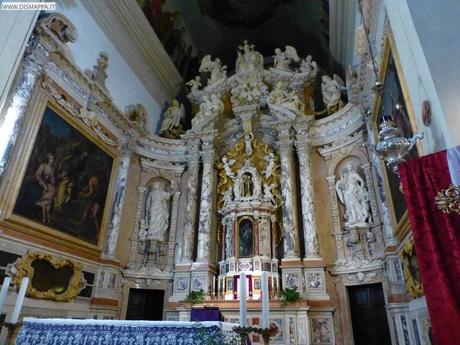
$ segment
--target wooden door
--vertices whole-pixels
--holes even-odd
[[[374,284],[370,285],[365,285],[348,287],[348,293],[351,313],[354,341],[354,345],[391,345],[391,339],[389,330],[382,285],[380,284]]]
[[[133,289],[130,289],[126,317],[127,320],[162,320],[163,311],[164,295],[164,290]]]

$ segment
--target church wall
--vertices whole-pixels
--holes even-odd
[[[439,1],[435,2],[427,0],[416,1],[412,0],[407,0],[407,5],[409,9],[427,64],[442,107],[444,118],[450,134],[451,142],[447,142],[445,146],[451,146],[460,144],[460,140],[458,116],[458,111],[460,104],[458,98],[458,94],[460,90],[460,69],[456,60],[460,54],[460,44],[458,38],[458,32],[460,28],[458,21],[460,14],[460,3],[453,1]]]
[[[56,2],[56,6],[58,11],[69,18],[77,28],[79,36],[77,40],[70,47],[76,63],[81,69],[91,69],[98,57],[100,52],[106,52],[109,57],[107,72],[108,76],[106,85],[115,105],[123,110],[127,105],[141,103],[147,111],[148,115],[146,126],[148,131],[152,133],[156,133],[158,129],[162,104],[158,104],[147,90],[121,55],[91,16],[85,9],[80,1],[71,1],[61,0]]]
[[[419,19],[415,19],[410,12],[407,1],[384,1],[385,8],[390,24],[390,30],[393,35],[396,49],[399,59],[413,111],[413,115],[416,121],[416,130],[425,132],[425,137],[421,144],[423,148],[423,154],[428,154],[441,150],[458,142],[458,131],[454,130],[457,126],[452,122],[453,114],[451,108],[446,107],[445,98],[449,95],[447,89],[454,91],[456,83],[448,82],[445,78],[455,78],[456,73],[451,71],[448,63],[435,62],[433,54],[435,50],[447,57],[452,55],[450,44],[444,44],[444,51],[438,42],[448,42],[443,39],[434,38],[431,34],[434,27],[441,27],[440,22],[446,22],[456,23],[456,21],[450,21],[440,15],[441,20],[433,18],[432,25],[421,21],[421,15],[426,9],[420,9]],[[430,127],[425,127],[422,120],[422,104],[425,99],[431,103],[432,123]],[[438,12],[439,4],[431,3],[437,8],[429,11],[430,15]],[[432,52],[425,50],[426,44],[431,44]],[[446,87],[440,88],[440,80],[444,80]],[[412,7],[420,7],[414,1]],[[456,97],[450,97],[454,103]],[[425,28],[420,31],[420,25]],[[432,36],[432,40],[426,41]],[[379,30],[384,30],[382,26]]]

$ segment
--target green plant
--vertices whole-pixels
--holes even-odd
[[[297,291],[297,287],[293,287],[295,288],[288,288],[281,290],[280,295],[280,296],[282,300],[282,305],[285,306],[296,302],[300,300],[301,298],[299,291]]]
[[[204,292],[201,288],[200,290],[194,291],[190,291],[187,296],[184,302],[188,303],[192,305],[203,303],[204,299]]]

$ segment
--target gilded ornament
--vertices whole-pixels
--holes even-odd
[[[403,266],[403,272],[407,290],[410,295],[415,298],[420,297],[424,295],[423,287],[421,281],[415,250],[414,243],[412,237],[404,246],[400,254],[402,260]]]
[[[82,265],[73,261],[67,259],[56,257],[46,253],[32,251],[28,251],[25,255],[16,262],[13,280],[13,284],[19,287],[24,277],[30,277],[30,282],[26,293],[28,297],[39,299],[46,299],[60,302],[65,301],[70,301],[76,297],[86,286],[86,282],[82,274]],[[56,284],[45,291],[44,289],[39,287],[44,278],[35,276],[35,271],[36,263],[44,261],[56,270],[67,269],[72,271],[70,279],[62,284]]]

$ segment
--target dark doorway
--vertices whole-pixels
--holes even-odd
[[[162,320],[163,311],[164,295],[164,290],[133,289],[130,289],[126,316],[126,320]]]
[[[348,291],[352,322],[354,341],[354,345],[391,345],[391,340],[389,330],[382,285],[380,284],[374,284],[370,285],[365,285],[348,287]]]

